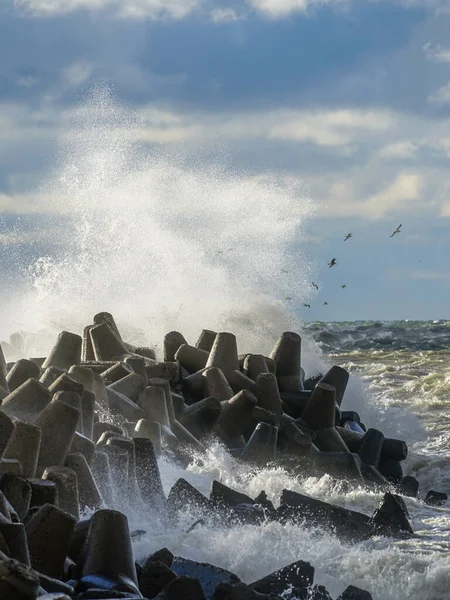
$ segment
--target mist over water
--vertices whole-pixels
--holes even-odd
[[[107,87],[97,87],[85,102],[66,115],[60,137],[60,161],[37,195],[42,210],[46,212],[59,246],[48,256],[36,256],[32,264],[22,264],[19,256],[11,267],[25,275],[14,297],[14,307],[5,307],[10,319],[2,319],[0,334],[3,338],[19,328],[11,322],[19,322],[23,331],[41,334],[27,340],[27,353],[47,351],[56,334],[61,328],[79,332],[97,312],[105,310],[114,314],[126,339],[135,344],[159,344],[167,331],[178,329],[193,343],[202,328],[233,331],[239,336],[240,350],[269,351],[281,330],[299,329],[300,323],[290,305],[308,299],[313,268],[303,255],[301,239],[304,228],[314,212],[314,204],[304,196],[300,182],[291,178],[232,172],[226,167],[225,152],[208,148],[198,151],[181,148],[151,146],[142,142],[146,135],[145,125],[138,114],[117,103]]]

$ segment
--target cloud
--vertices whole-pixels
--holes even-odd
[[[381,149],[379,153],[379,157],[383,159],[404,159],[411,158],[416,156],[418,152],[418,148],[417,144],[409,140],[405,140],[386,145]]]
[[[90,77],[92,73],[93,69],[91,65],[86,61],[79,61],[70,65],[62,70],[62,77],[65,83],[71,87],[76,87],[86,82]]]
[[[441,208],[441,217],[450,217],[450,202],[446,202],[448,203],[444,203]]]
[[[444,105],[450,103],[450,82],[440,88],[435,92],[429,95],[427,100],[430,104],[439,105]]]
[[[429,42],[423,46],[427,59],[434,62],[443,63],[450,63],[450,48],[444,48],[439,45],[434,45]]]
[[[202,5],[205,0],[16,0],[16,5],[32,15],[41,16],[51,16],[83,10],[94,12],[109,10],[117,16],[124,18],[146,18],[157,19],[161,18],[180,19],[184,18]]]
[[[260,12],[272,18],[283,18],[288,16],[293,13],[305,13],[312,6],[332,4],[342,4],[346,3],[346,0],[249,0],[250,5]]]
[[[228,23],[240,21],[245,19],[245,16],[242,14],[238,14],[234,9],[230,8],[216,8],[211,11],[210,16],[212,22],[217,23]]]

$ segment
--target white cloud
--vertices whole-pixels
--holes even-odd
[[[450,63],[450,48],[444,48],[439,45],[434,45],[429,42],[422,47],[425,52],[426,56],[428,60],[440,63]]]
[[[387,159],[404,159],[411,158],[416,156],[418,151],[418,147],[416,143],[406,140],[392,143],[382,147],[379,153],[380,158]]]
[[[348,0],[249,0],[249,3],[258,11],[272,18],[283,18],[293,13],[303,13],[307,12],[308,8],[315,5],[336,4],[344,4]]]
[[[428,281],[439,280],[450,280],[450,271],[446,272],[419,271],[412,271],[407,273],[407,278],[415,280],[424,280]]]
[[[90,77],[92,73],[92,66],[88,62],[84,61],[78,61],[63,69],[62,72],[62,77],[65,83],[71,87],[76,87],[86,82]]]
[[[446,202],[448,203],[444,203],[441,208],[441,216],[444,217],[450,217],[450,202]]]
[[[64,13],[69,13],[81,10],[87,10],[93,12],[108,9],[112,11],[115,15],[127,18],[149,18],[153,19],[164,18],[180,19],[185,17],[197,8],[204,4],[204,0],[16,0],[16,5],[35,15],[45,15],[49,16]]]
[[[439,105],[450,104],[450,81],[446,84],[433,93],[428,96],[428,101],[430,104]]]
[[[215,23],[226,23],[235,22],[245,19],[244,15],[237,13],[234,9],[230,8],[217,8],[212,10],[210,14],[211,21]]]

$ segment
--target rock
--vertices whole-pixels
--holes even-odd
[[[368,465],[378,468],[380,463],[382,450],[385,439],[383,433],[376,429],[371,428],[367,431],[362,440],[358,453],[362,461]]]
[[[380,504],[375,510],[370,520],[370,524],[378,531],[382,534],[396,537],[406,533],[413,534],[412,528],[408,520],[406,508],[403,500],[400,496],[387,492],[384,496]]]
[[[204,593],[207,600],[213,597],[216,586],[222,583],[240,583],[240,579],[232,573],[224,569],[219,568],[207,563],[201,563],[178,557],[175,557],[172,564],[171,569],[179,576],[188,575],[199,580]]]
[[[250,587],[242,583],[236,584],[222,583],[217,586],[214,594],[211,600],[275,600],[274,595],[261,594],[257,592]]]
[[[170,568],[174,559],[174,555],[166,548],[162,548],[151,555],[147,560],[161,563],[165,565]]]
[[[352,585],[347,587],[337,599],[338,600],[372,600],[372,595],[368,592]]]
[[[397,488],[398,493],[405,496],[413,497],[417,497],[419,486],[418,480],[411,476],[404,476],[398,485]]]
[[[280,392],[294,392],[304,390],[301,374],[301,339],[298,334],[291,332],[284,332],[277,342],[270,356],[275,362],[276,366],[276,375]]]
[[[336,391],[336,404],[340,407],[342,403],[347,386],[349,378],[349,374],[346,370],[338,366],[334,366],[321,378],[319,383],[326,383],[334,387]]]
[[[427,495],[424,501],[427,504],[431,506],[442,506],[447,502],[448,498],[447,494],[445,493],[432,490],[430,490],[427,494]]]
[[[257,503],[252,498],[242,493],[238,492],[215,480],[211,483],[210,499],[217,508],[230,508],[242,504],[248,504],[252,505]]]
[[[281,498],[281,504],[277,511],[277,518],[283,522],[289,520],[305,522],[306,525],[321,526],[336,533],[339,536],[345,539],[356,540],[367,539],[373,535],[373,529],[369,521],[369,517],[359,512],[353,511],[329,504],[308,496],[287,490],[283,490]]]
[[[171,515],[174,516],[180,511],[187,508],[192,511],[198,513],[202,516],[206,515],[210,515],[214,513],[214,507],[212,502],[202,494],[194,487],[184,479],[180,477],[171,489],[167,499],[167,506]]]
[[[158,595],[167,585],[177,577],[174,571],[170,569],[170,567],[160,562],[153,560],[151,556],[143,565],[139,578],[139,588],[141,592],[146,598],[151,599]]]
[[[249,585],[252,589],[263,594],[282,595],[287,589],[292,588],[294,594],[304,595],[306,589],[312,585],[314,580],[314,567],[308,562],[300,560],[274,572],[267,576]]]
[[[199,580],[188,576],[181,576],[171,581],[157,597],[157,600],[206,600]]]
[[[332,599],[325,587],[321,585],[313,585],[309,591],[308,589],[308,600],[332,600]]]

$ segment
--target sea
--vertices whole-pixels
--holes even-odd
[[[249,583],[297,560],[309,561],[315,568],[315,583],[325,585],[334,599],[351,583],[370,592],[375,600],[445,600],[450,598],[450,503],[438,508],[425,505],[424,498],[430,489],[450,493],[450,321],[303,322],[294,307],[314,299],[310,281],[320,281],[320,269],[304,241],[317,210],[297,180],[231,170],[222,152],[214,163],[210,149],[153,148],[141,143],[142,125],[102,87],[66,116],[66,126],[59,136],[58,156],[49,158],[49,176],[32,191],[28,214],[6,215],[0,221],[1,263],[0,340],[8,361],[31,356],[46,356],[61,329],[81,333],[97,311],[111,311],[125,340],[136,345],[153,345],[160,356],[163,334],[177,329],[193,344],[203,328],[236,333],[240,352],[269,353],[282,331],[296,331],[302,335],[302,363],[309,377],[337,364],[352,373],[342,409],[356,410],[367,427],[379,428],[385,435],[406,440],[410,451],[403,470],[421,483],[418,498],[405,498],[415,536],[410,541],[378,537],[353,545],[314,526],[273,523],[223,528],[207,521],[190,528],[197,518],[187,510],[177,527],[166,528],[156,515],[131,507],[126,510],[131,529],[147,532],[133,543],[137,560],[165,546],[175,554],[228,569]],[[283,488],[297,491],[370,515],[381,500],[379,494],[357,487],[351,489],[326,475],[320,478],[295,476],[278,467],[255,470],[239,465],[219,443],[208,446],[206,457],[195,458],[186,469],[162,457],[160,467],[165,492],[182,476],[207,495],[213,478],[255,498],[263,489],[276,506]]]

